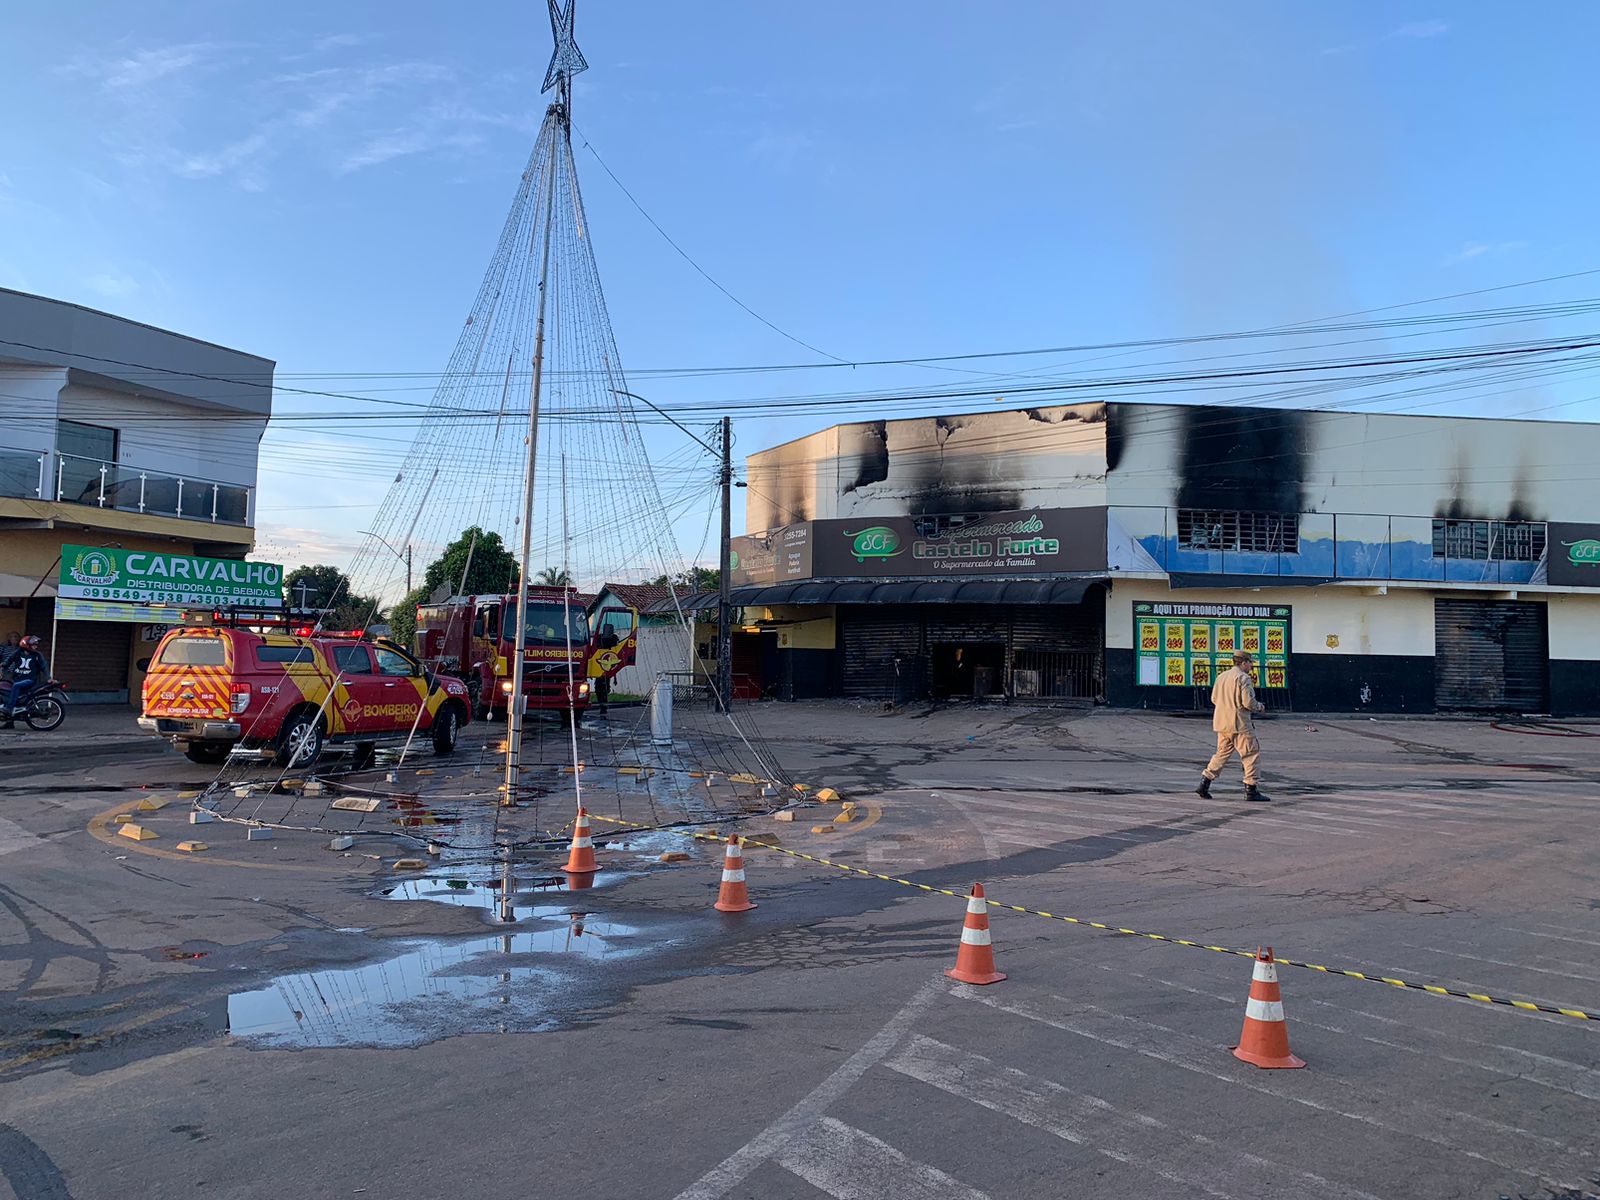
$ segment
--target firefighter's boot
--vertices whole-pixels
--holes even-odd
[[[1194,790],[1195,794],[1204,799],[1212,799],[1210,788],[1212,781],[1209,777],[1202,776],[1201,782]]]
[[[1252,785],[1246,784],[1244,800],[1248,802],[1270,802],[1270,798],[1262,793],[1256,785]]]

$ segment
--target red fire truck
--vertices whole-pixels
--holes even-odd
[[[524,691],[527,709],[582,714],[588,706],[596,680],[611,678],[636,659],[638,617],[634,609],[618,606],[592,612],[584,606],[586,598],[568,587],[530,585],[528,589],[527,626],[524,651]],[[467,686],[476,716],[491,718],[506,711],[512,688],[512,658],[516,641],[517,605],[515,595],[457,596],[442,603],[418,606],[414,651],[435,672],[460,678]]]

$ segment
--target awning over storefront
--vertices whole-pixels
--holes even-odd
[[[0,598],[11,599],[24,599],[30,597],[53,597],[57,595],[57,588],[54,580],[47,580],[42,583],[38,578],[0,572]]]
[[[1049,604],[1066,605],[1079,603],[1090,588],[1108,582],[1102,577],[1047,580],[1015,580],[993,579],[963,580],[850,581],[811,580],[766,586],[747,586],[732,589],[731,602],[736,607],[784,605],[892,604]],[[701,612],[718,607],[717,593],[699,593],[681,601],[685,612]],[[673,611],[669,600],[659,611]]]

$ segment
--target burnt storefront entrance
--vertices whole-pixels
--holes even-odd
[[[1437,704],[1440,710],[1533,713],[1549,712],[1548,610],[1544,603],[1521,601],[1435,599],[1435,668]]]
[[[1006,644],[1004,640],[988,641],[936,641],[929,644],[931,694],[935,699],[996,697],[1005,695],[1005,674]]]
[[[999,698],[1092,702],[1103,698],[1104,588],[1092,587],[1077,604],[952,604],[840,606],[841,689],[846,696],[904,702],[915,699]]]

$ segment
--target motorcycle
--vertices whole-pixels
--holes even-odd
[[[16,714],[17,718],[23,719],[31,729],[41,732],[53,731],[63,723],[69,698],[64,684],[52,678],[33,692],[26,712]],[[12,683],[0,681],[0,709],[9,708],[9,700]]]

